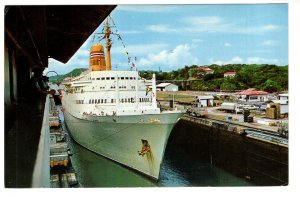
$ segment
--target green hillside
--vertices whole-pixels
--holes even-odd
[[[64,75],[58,75],[49,77],[49,81],[54,83],[58,82],[62,82],[65,78],[70,77],[74,77],[78,76],[83,72],[87,70],[86,68],[77,68],[68,73]]]
[[[214,64],[212,65],[202,66],[194,65],[185,67],[174,71],[168,72],[146,71],[140,71],[140,75],[144,78],[151,79],[153,73],[156,73],[156,79],[160,82],[169,82],[177,84],[181,90],[215,91],[230,91],[243,90],[249,88],[254,88],[265,91],[270,92],[275,92],[284,91],[288,90],[288,66],[282,66],[263,64],[230,64],[221,66]],[[204,67],[207,67],[215,71],[213,74],[206,74],[200,70]],[[233,77],[224,77],[225,72],[236,72],[236,75]]]

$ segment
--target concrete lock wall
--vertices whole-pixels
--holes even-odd
[[[288,185],[288,148],[250,138],[227,130],[226,127],[216,127],[198,124],[185,120],[180,120],[173,130],[169,139],[168,146],[180,146],[186,153],[206,160],[214,165],[223,169],[239,177],[244,178],[257,185],[266,186]]]

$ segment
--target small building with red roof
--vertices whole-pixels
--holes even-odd
[[[236,72],[226,72],[225,74],[224,72],[224,77],[234,77],[236,74]]]
[[[249,88],[249,89],[236,93],[236,96],[237,94],[239,100],[249,102],[263,102],[268,101],[268,97],[270,94],[270,93],[263,91],[257,90],[254,88]]]
[[[199,70],[199,72],[205,75],[206,74],[213,74],[214,72],[214,70],[207,67],[200,67]]]

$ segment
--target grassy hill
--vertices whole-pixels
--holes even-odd
[[[58,82],[62,82],[65,78],[73,76],[71,77],[74,77],[79,76],[81,73],[87,70],[86,68],[77,68],[68,73],[64,75],[58,75],[49,77],[49,81],[54,83]]]

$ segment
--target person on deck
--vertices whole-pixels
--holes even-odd
[[[43,73],[43,72],[42,68],[34,68],[33,71],[34,75],[33,76],[30,80],[31,89],[34,96],[35,95],[45,95],[49,94],[53,95],[55,94],[55,90],[53,90],[53,89],[49,91],[49,86],[47,85],[48,77],[42,75]]]

